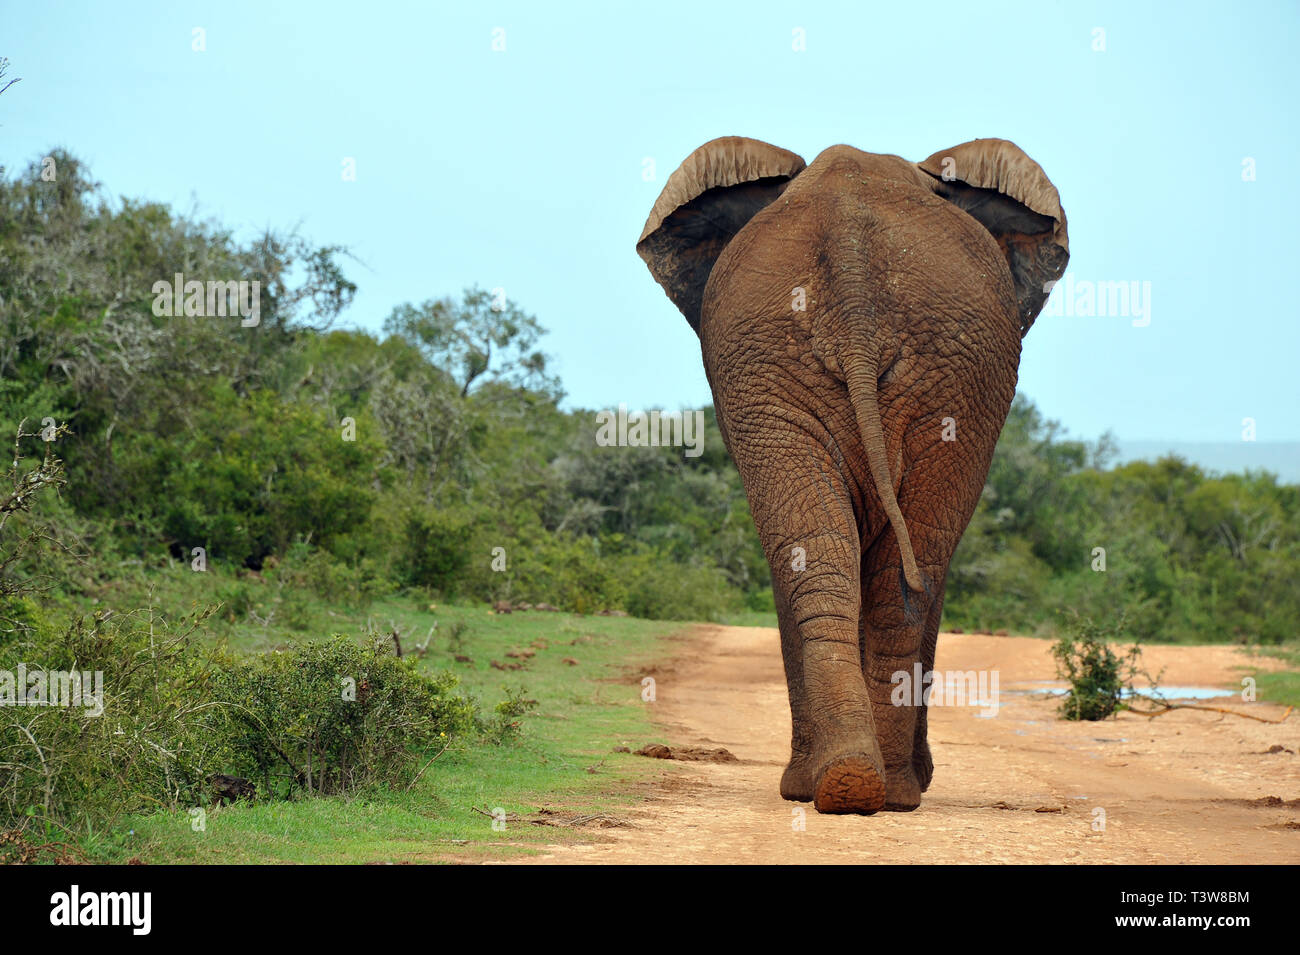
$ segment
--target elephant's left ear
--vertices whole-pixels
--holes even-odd
[[[1022,337],[1028,331],[1049,296],[1052,284],[1063,275],[1069,256],[1067,223],[1058,192],[1039,165],[1013,143],[998,139],[979,139],[937,152],[917,166],[932,178],[936,193],[966,211],[991,233],[1005,255],[1016,288]]]
[[[715,139],[697,148],[670,176],[647,221],[635,248],[653,275],[698,334],[705,285],[722,250],[753,216],[773,202],[806,166],[801,156],[758,140],[732,136]]]

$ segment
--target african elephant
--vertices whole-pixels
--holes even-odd
[[[1010,141],[984,138],[938,152],[918,164],[837,144],[808,165],[795,153],[752,139],[724,136],[700,147],[670,176],[646,223],[636,250],[698,335],[722,438],[737,465],[772,576],[792,717],[792,755],[780,784],[781,795],[833,813],[915,809],[932,778],[925,705],[891,705],[894,673],[932,670],[949,562],[980,496],[997,439],[1015,393],[1021,342],[1069,259],[1066,220],[1057,191],[1039,166]]]

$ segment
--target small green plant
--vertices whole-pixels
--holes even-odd
[[[365,558],[349,563],[333,556],[329,552],[312,546],[309,539],[301,537],[290,546],[269,576],[282,588],[305,591],[320,597],[366,608],[376,598],[392,592],[395,585],[385,577],[379,562],[372,558]]]
[[[538,700],[526,698],[526,689],[522,686],[515,688],[508,686],[502,686],[507,698],[497,704],[494,710],[494,715],[482,728],[483,733],[490,741],[499,745],[518,739],[522,733],[522,717],[538,705]]]
[[[448,642],[450,650],[455,654],[462,654],[464,649],[464,639],[465,635],[469,630],[468,624],[459,620],[452,623],[448,630]]]
[[[432,589],[446,595],[454,595],[461,575],[469,560],[469,545],[471,529],[465,521],[448,513],[429,508],[412,512],[407,515],[405,530],[405,552],[403,556],[408,585]]]
[[[255,605],[252,591],[247,584],[242,581],[238,581],[218,591],[217,596],[221,604],[221,615],[229,622],[233,623],[245,618]]]
[[[1053,645],[1051,652],[1056,661],[1058,677],[1071,684],[1059,708],[1064,719],[1094,721],[1102,720],[1127,707],[1123,696],[1132,693],[1132,679],[1139,673],[1138,662],[1141,651],[1136,641],[1127,653],[1117,655],[1109,643],[1119,642],[1124,623],[1123,616],[1112,629],[1075,614],[1071,632],[1064,635]]]
[[[313,604],[310,592],[293,587],[282,587],[275,605],[283,620],[293,631],[304,632],[309,630],[313,621]]]

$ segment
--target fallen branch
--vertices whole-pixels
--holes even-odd
[[[1164,708],[1157,710],[1144,710],[1128,707],[1130,712],[1154,718],[1175,709],[1189,709],[1207,711],[1239,716],[1245,718],[1269,724],[1279,724],[1286,721],[1293,710],[1294,706],[1288,706],[1281,718],[1275,720],[1218,707],[1189,704],[1177,704],[1161,702],[1158,704]]]
[[[471,810],[494,820],[511,821],[519,821],[520,817],[516,814],[506,813],[503,817],[499,817],[492,813],[474,806],[470,806]]]

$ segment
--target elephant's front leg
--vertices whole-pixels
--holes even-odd
[[[792,757],[781,783],[781,793],[787,799],[812,800],[817,811],[873,813],[885,805],[885,766],[873,729],[872,706],[861,664],[858,635],[859,601],[859,541],[848,490],[822,448],[809,440],[809,444],[769,449],[761,464],[747,461],[741,465],[755,518],[773,573],[793,722]]]

